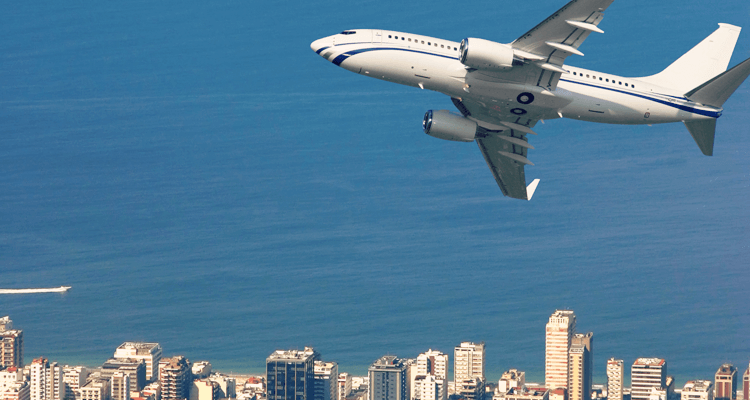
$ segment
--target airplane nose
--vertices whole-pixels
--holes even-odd
[[[317,52],[322,46],[322,42],[321,44],[322,39],[320,39],[313,41],[310,45],[311,49],[315,52],[317,53]]]
[[[330,46],[329,42],[331,41],[327,38],[322,38],[312,42],[310,46],[313,51],[319,54],[320,54],[321,51]]]

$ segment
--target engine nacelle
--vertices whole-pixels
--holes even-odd
[[[462,116],[451,113],[446,110],[440,110],[436,111],[430,110],[426,112],[423,122],[423,128],[425,133],[431,136],[441,139],[455,141],[470,142],[475,140],[477,129],[477,123]]]
[[[513,64],[514,54],[513,48],[509,45],[476,38],[465,38],[461,43],[459,52],[460,54],[459,59],[461,63],[471,68],[482,70],[503,70],[512,68]]]

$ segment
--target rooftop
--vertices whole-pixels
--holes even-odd
[[[152,350],[161,349],[160,343],[136,342],[125,342],[119,346],[116,350],[136,350],[136,354],[151,354]]]
[[[305,348],[305,350],[277,350],[271,354],[268,358],[268,360],[305,360],[313,356],[313,352],[310,348]]]
[[[636,366],[636,365],[641,366],[662,366],[666,363],[664,359],[656,358],[638,358],[634,363],[633,365]]]
[[[683,388],[683,392],[707,392],[711,389],[713,384],[712,381],[704,380],[695,380],[693,381],[688,381]]]

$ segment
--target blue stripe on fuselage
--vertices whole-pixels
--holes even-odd
[[[625,94],[641,98],[665,105],[695,114],[702,115],[714,118],[719,118],[723,112],[720,111],[711,111],[698,109],[684,105],[671,103],[671,102],[652,97],[637,93],[596,85],[565,79],[559,79],[562,81],[582,85]]]
[[[386,47],[378,47],[376,48],[367,48],[359,49],[348,51],[334,58],[333,63],[338,66],[346,59],[352,56],[366,52],[384,50],[388,50],[403,51],[424,54],[445,58],[450,59],[458,59],[458,57],[454,57],[445,55],[422,51],[409,49]]]

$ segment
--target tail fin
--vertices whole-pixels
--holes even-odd
[[[709,120],[689,121],[685,121],[684,123],[693,138],[698,145],[703,154],[707,156],[712,156],[713,152],[714,142],[716,123],[716,119],[707,119]]]
[[[720,74],[685,94],[688,99],[706,105],[718,108],[722,107],[724,103],[744,81],[750,74],[750,58],[749,58],[731,69]],[[708,119],[710,120],[688,121],[684,122],[687,128],[703,153],[708,156],[712,156],[715,135],[716,119]]]
[[[676,90],[681,93],[685,93],[721,73],[725,71],[728,65],[740,32],[741,28],[733,25],[720,23],[718,29],[686,53],[660,73],[639,79],[648,83]]]

